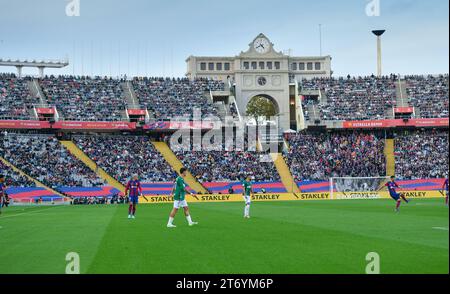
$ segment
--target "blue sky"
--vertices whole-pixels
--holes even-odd
[[[449,0],[380,0],[380,16],[370,17],[366,16],[366,5],[373,0],[275,0],[122,0],[80,0],[80,17],[68,17],[65,11],[66,5],[73,0],[0,0],[0,56],[4,58],[55,59],[69,58],[71,65],[63,70],[48,70],[46,73],[110,75],[184,76],[186,69],[185,60],[189,55],[224,56],[234,56],[247,49],[250,41],[261,32],[269,37],[278,51],[292,49],[292,54],[302,56],[319,55],[319,23],[323,26],[323,54],[333,56],[332,66],[336,76],[373,74],[376,70],[376,39],[369,31],[381,28],[388,30],[383,38],[383,55],[384,73],[421,74],[449,73]],[[26,69],[26,74],[37,74],[37,69]],[[0,71],[15,71],[15,68],[1,68]]]

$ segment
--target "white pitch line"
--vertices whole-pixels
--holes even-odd
[[[434,227],[432,228],[436,230],[449,231],[449,228],[445,227]]]
[[[28,212],[20,213],[12,215],[8,215],[6,216],[0,217],[0,221],[2,219],[15,217],[18,216],[32,214],[36,213],[40,213],[40,212],[48,210],[57,207],[55,206],[51,207],[49,207],[49,208],[32,211]]]

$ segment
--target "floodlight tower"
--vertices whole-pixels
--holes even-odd
[[[376,36],[377,36],[377,76],[380,77],[382,76],[382,56],[381,41],[381,37],[385,32],[385,30],[375,30],[371,32]]]

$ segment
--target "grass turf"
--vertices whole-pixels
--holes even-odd
[[[79,252],[82,273],[272,273],[365,273],[367,252],[376,252],[380,254],[381,273],[449,273],[449,259],[448,210],[441,199],[417,200],[408,205],[403,205],[401,214],[394,214],[394,201],[382,200],[280,202],[252,203],[252,220],[242,219],[243,203],[215,203],[191,204],[192,217],[201,224],[195,227],[188,227],[185,219],[180,213],[176,219],[177,229],[167,229],[166,224],[171,205],[142,205],[138,207],[136,220],[127,219],[127,206],[31,207],[14,207],[3,210],[0,220],[0,273],[64,273],[66,265],[65,257],[68,252]]]

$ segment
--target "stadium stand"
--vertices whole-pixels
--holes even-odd
[[[424,118],[449,118],[449,75],[440,75],[438,76],[406,76],[405,80],[407,84],[407,94],[411,105],[414,106],[419,113],[419,117]]]
[[[136,94],[140,102],[142,108],[146,108],[153,112],[155,118],[164,120],[179,117],[185,117],[192,118],[193,114],[193,108],[201,108],[202,116],[211,115],[218,116],[218,111],[206,97],[205,94],[209,95],[209,91],[224,90],[224,85],[222,82],[202,79],[193,81],[185,78],[181,79],[157,78],[135,78],[132,83]]]
[[[249,151],[248,145],[242,150],[231,150],[222,145],[222,151],[195,151],[192,149],[188,151],[178,149],[171,145],[171,147],[177,156],[198,180],[200,183],[221,182],[235,182],[243,179],[247,175],[251,176],[255,182],[265,182],[263,181],[277,182],[281,180],[274,165],[269,155],[265,155],[254,151]]]
[[[29,110],[34,104],[38,103],[38,99],[32,97],[27,85],[28,78],[23,79],[19,79],[13,74],[8,74],[0,73],[0,119],[13,119],[28,120],[31,118]]]
[[[118,121],[122,120],[126,105],[121,84],[121,80],[117,79],[96,77],[92,78],[88,77],[60,76],[59,77],[49,76],[39,80],[40,85],[50,105],[56,106],[61,118],[71,121]]]
[[[8,134],[3,140],[1,152],[1,156],[22,170],[28,175],[38,180],[47,186],[59,191],[63,187],[86,187],[103,186],[104,182],[100,178],[65,149],[59,143],[55,137],[46,135],[32,135]]]
[[[293,135],[289,140],[290,150],[283,155],[294,178],[304,192],[328,191],[328,177],[353,176],[386,176],[385,140],[375,132],[355,132],[314,133],[302,132]],[[53,136],[10,134],[2,138],[0,155],[32,177],[62,193],[76,197],[99,197],[115,195],[121,191],[109,186],[58,142]],[[74,141],[87,155],[109,174],[124,185],[135,172],[140,175],[146,192],[164,195],[170,194],[176,173],[146,137],[134,136],[90,135],[74,137]],[[306,119],[310,118],[307,108],[313,103],[323,120],[371,120],[384,119],[387,113],[395,104],[397,78],[392,75],[380,78],[374,76],[303,80],[301,84],[303,89],[323,92],[325,99],[321,101],[311,96],[302,101]],[[247,174],[253,177],[256,190],[274,193],[287,192],[272,161],[260,160],[261,154],[254,151],[228,151],[222,146],[224,151],[183,151],[172,148],[178,158],[207,190],[218,193],[241,192],[240,180]],[[55,105],[62,119],[82,121],[113,121],[122,120],[126,104],[122,87],[124,80],[97,77],[49,76],[38,80],[50,105]],[[225,87],[222,82],[203,79],[196,80],[165,78],[134,78],[131,83],[143,108],[148,108],[157,120],[167,120],[174,117],[183,116],[192,118],[192,108],[201,108],[203,116],[218,114],[218,110],[209,100],[209,91],[223,91]],[[448,157],[442,155],[448,153],[448,134],[444,131],[417,131],[413,132],[400,132],[395,137],[395,154],[396,172],[403,181],[415,188],[425,187],[430,183],[437,188],[439,180],[448,175]],[[448,75],[434,76],[404,76],[410,105],[415,107],[420,118],[448,118]],[[17,79],[13,74],[0,74],[0,119],[30,120],[30,107],[40,102],[38,97],[32,97],[27,84],[32,78]],[[9,186],[34,187],[34,183],[16,173],[0,163],[0,170],[7,175]],[[229,104],[229,113],[237,117],[236,104]]]
[[[449,140],[448,131],[428,130],[422,131],[408,131],[400,134],[396,137],[395,142],[396,168],[396,173],[400,178],[408,180],[440,178],[446,178],[448,175],[449,161],[448,155],[449,149],[448,144]]]
[[[148,137],[130,136],[80,136],[74,138],[75,143],[100,167],[120,182],[125,185],[134,174],[139,174],[142,183],[152,183],[173,181],[175,173],[151,143]]]
[[[5,184],[6,184],[7,187],[34,187],[35,183],[18,173],[13,170],[8,166],[6,165],[1,161],[0,162],[0,174],[5,176],[6,180]],[[0,151],[3,155],[3,151],[1,146]]]
[[[303,100],[303,106],[306,120],[309,120],[308,105],[317,103],[317,110],[322,120],[373,120],[384,119],[396,102],[396,85],[398,81],[395,75],[380,78],[374,77],[318,78],[301,81],[301,88],[306,91],[322,91],[327,101]],[[122,86],[124,80],[98,77],[48,76],[38,81],[50,105],[55,105],[62,119],[72,121],[119,121],[125,119],[125,109],[127,104]],[[220,113],[208,98],[210,91],[222,91],[226,88],[223,82],[203,79],[193,81],[183,78],[133,78],[132,85],[141,107],[149,109],[157,120],[168,120],[175,117],[185,117],[192,118],[192,109],[197,108],[202,109],[202,115],[216,115]],[[448,108],[449,83],[448,74],[436,76],[404,76],[410,105],[416,107],[416,116],[422,118],[445,118],[449,117]],[[38,97],[32,97],[27,85],[31,78],[18,79],[12,74],[0,74],[0,119],[14,119],[29,120],[32,106],[40,102]],[[237,117],[235,105],[230,104],[230,114]]]
[[[361,77],[333,78],[327,79],[318,78],[311,80],[302,80],[302,88],[306,90],[320,90],[324,91],[327,97],[327,102],[319,104],[320,115],[322,120],[373,120],[386,118],[386,111],[394,106],[396,101],[396,96],[395,75],[390,75],[392,76],[379,78],[373,76],[367,77]],[[311,101],[305,101],[307,104]]]
[[[290,150],[284,154],[286,161],[290,167],[292,175],[296,181],[321,180],[327,180],[331,177],[358,177],[385,176],[385,171],[384,140],[379,137],[374,133],[353,132],[349,133],[305,133],[301,132],[293,136],[289,139]]]

